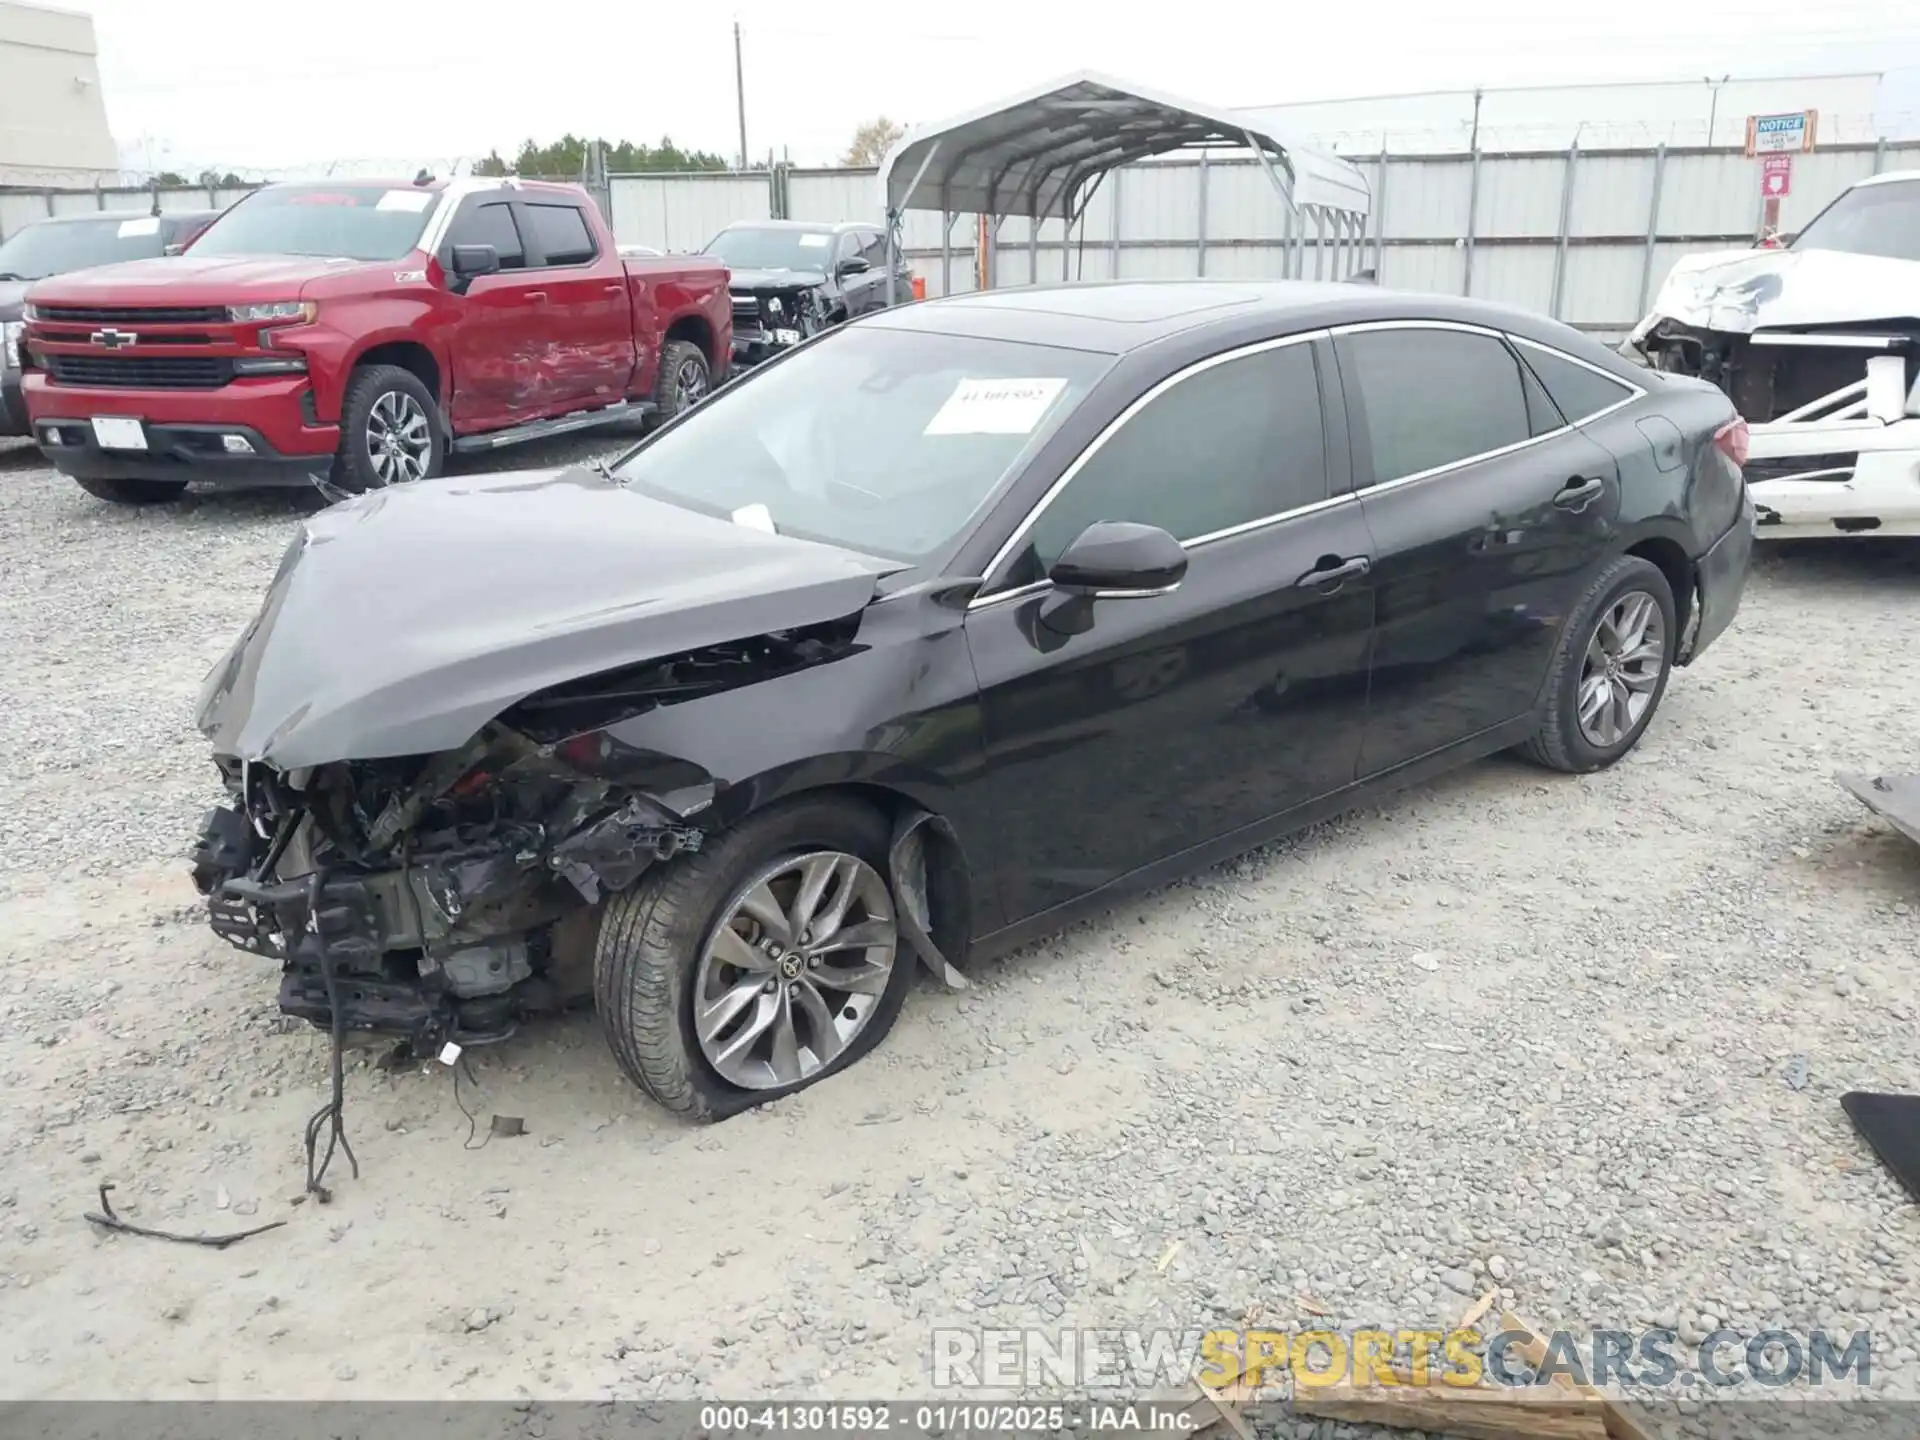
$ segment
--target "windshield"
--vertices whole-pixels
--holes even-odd
[[[159,217],[121,217],[97,220],[46,222],[30,225],[0,244],[0,279],[34,280],[85,268],[160,256],[166,243]]]
[[[1845,193],[1798,235],[1789,248],[1797,251],[1817,249],[1908,261],[1920,261],[1920,181],[1902,181],[1859,186]]]
[[[723,231],[707,246],[704,253],[722,259],[732,268],[747,269],[825,271],[831,261],[833,236],[831,232],[777,228],[738,227]]]
[[[373,185],[290,185],[265,188],[242,200],[212,224],[190,248],[193,255],[292,255],[377,261],[399,259],[415,247],[440,196],[434,191]]]
[[[1035,345],[854,325],[812,343],[730,390],[723,390],[643,447],[616,471],[620,478],[659,498],[784,533],[908,562],[924,561],[955,539],[1023,456],[1057,426],[1113,362],[1111,356]]]

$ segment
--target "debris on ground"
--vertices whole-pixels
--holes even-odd
[[[283,1227],[288,1222],[280,1220],[246,1230],[220,1235],[188,1235],[135,1225],[115,1213],[108,1198],[109,1192],[116,1188],[111,1184],[104,1183],[99,1186],[100,1212],[84,1212],[84,1219],[105,1230],[218,1249],[224,1249],[244,1239]]]

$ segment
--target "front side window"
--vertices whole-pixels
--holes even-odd
[[[1374,483],[1384,483],[1453,464],[1531,439],[1534,431],[1518,362],[1502,341],[1489,335],[1442,329],[1408,328],[1367,331],[1341,337],[1336,341],[1344,377],[1361,392],[1372,455]]]
[[[871,266],[877,269],[885,267],[886,261],[886,248],[884,235],[869,231],[860,233],[860,255],[868,261]]]
[[[1153,525],[1186,542],[1326,499],[1327,483],[1321,408],[1315,360],[1310,345],[1298,343],[1237,357],[1195,372],[1160,393],[1108,435],[1036,519],[1007,581],[1016,586],[1043,579],[1068,546],[1090,525],[1106,520]]]
[[[1576,424],[1630,397],[1633,392],[1625,383],[1604,375],[1543,348],[1523,343],[1519,348],[1525,364],[1539,380],[1568,421]]]
[[[472,206],[456,217],[449,234],[449,245],[490,245],[496,250],[501,270],[517,270],[525,267],[525,248],[513,215],[511,203],[494,201]]]
[[[976,514],[1114,362],[1110,354],[863,325],[835,331],[716,394],[632,453],[615,472],[643,493],[719,516],[910,563],[930,558],[958,538]]]
[[[414,249],[441,197],[433,190],[372,185],[272,185],[243,198],[213,222],[192,246],[194,255],[292,255],[376,261],[400,259]]]
[[[548,266],[568,266],[588,263],[595,258],[596,246],[585,218],[577,207],[557,204],[529,203],[526,208],[534,234],[543,253],[543,263]]]

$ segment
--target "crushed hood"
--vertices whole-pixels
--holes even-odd
[[[895,562],[742,526],[644,497],[591,470],[571,469],[425,481],[358,497],[313,516],[286,553],[259,612],[203,686],[195,721],[219,753],[290,769],[336,761],[435,753],[457,747],[509,706],[549,686],[696,648],[839,618],[863,609]]]
[[[826,273],[815,270],[772,270],[735,268],[730,271],[729,288],[734,292],[782,291],[818,287],[827,283]]]
[[[1632,338],[1637,345],[1662,320],[1672,320],[1695,328],[1744,335],[1757,330],[1920,318],[1920,263],[1826,250],[1775,250],[1718,251],[1684,258],[1676,264],[1655,301],[1653,312],[1638,325]]]

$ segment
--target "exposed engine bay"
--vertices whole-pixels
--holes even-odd
[[[231,803],[208,812],[192,859],[215,932],[239,949],[281,961],[280,1009],[317,1026],[399,1037],[417,1054],[505,1039],[527,1015],[560,1009],[589,995],[598,904],[609,894],[627,890],[651,866],[700,848],[715,820],[713,778],[694,764],[626,745],[602,728],[652,708],[744,685],[846,654],[855,624],[833,622],[690,652],[557,686],[524,699],[459,749],[423,757],[340,761],[292,770],[218,757]]]

